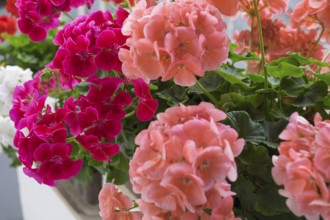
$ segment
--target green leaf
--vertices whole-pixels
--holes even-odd
[[[257,195],[255,193],[255,185],[249,180],[245,178],[243,177],[245,176],[240,176],[237,182],[233,183],[233,191],[237,193],[237,195],[236,195],[238,198],[242,208],[245,210],[254,210],[255,203],[257,199]]]
[[[281,82],[280,87],[283,93],[284,91],[285,93],[286,94],[292,96],[297,96],[302,93],[306,84],[304,80],[305,79],[300,78],[286,77],[281,80]]]
[[[91,183],[93,180],[93,171],[92,167],[91,167],[87,164],[84,163],[82,168],[76,177],[74,178],[84,183]]]
[[[294,106],[301,107],[311,106],[315,106],[318,102],[322,101],[322,98],[328,94],[328,87],[324,81],[315,81],[317,82],[310,83],[310,84],[306,86],[303,93],[295,99],[293,100],[291,104]]]
[[[302,67],[298,67],[289,63],[285,62],[282,62],[277,65],[273,65],[273,63],[272,63],[268,66],[266,66],[266,68],[268,72],[269,75],[274,77],[281,78],[285,77],[286,76],[297,77],[301,77],[305,75],[304,69]]]
[[[329,86],[330,86],[330,72],[328,73],[321,74],[319,75],[314,75],[317,77],[322,80]]]
[[[172,85],[172,86],[160,92],[156,93],[156,96],[167,101],[168,105],[173,106],[171,105],[176,105],[180,103],[184,103],[188,101],[189,99],[187,95],[187,88],[175,85]]]
[[[3,35],[3,36],[8,44],[15,48],[19,48],[27,46],[30,42],[30,40],[28,36],[24,34],[20,34],[13,36],[6,34]]]
[[[220,68],[220,70],[216,70],[213,72],[215,72],[219,75],[225,80],[229,82],[230,84],[239,86],[241,88],[244,90],[251,90],[254,88],[251,88],[249,84],[243,81],[243,80],[247,78],[246,76],[241,73],[238,72],[237,69],[226,67],[222,67],[224,68]]]
[[[268,151],[266,147],[259,145],[247,144],[244,148],[242,153],[241,154],[238,158],[241,163],[245,165],[245,169],[250,175],[255,176],[262,180],[266,182],[272,182],[271,171],[272,164],[271,159],[268,154]]]
[[[255,210],[259,212],[266,216],[272,216],[280,214],[284,212],[289,212],[285,202],[285,198],[279,195],[278,191],[278,187],[274,184],[266,184],[268,185],[263,185],[259,190],[258,188],[257,196],[258,194],[257,200],[255,204]]]
[[[226,111],[234,110],[238,109],[247,111],[251,110],[252,111],[254,110],[263,103],[265,99],[264,96],[258,95],[259,94],[243,96],[238,93],[227,93],[222,95],[221,96],[220,101],[220,105],[224,108],[229,110]]]
[[[209,92],[212,92],[216,90],[220,87],[223,82],[223,80],[219,75],[214,72],[207,72],[204,77],[203,77],[198,80],[203,87]],[[188,89],[191,90],[188,92],[193,92],[199,94],[204,94],[204,93],[196,84]]]
[[[7,155],[10,160],[11,160],[10,167],[14,167],[13,168],[17,167],[21,165],[21,163],[18,158],[17,155],[17,150],[11,146],[5,146],[1,145],[3,150],[3,153]]]
[[[120,170],[127,171],[129,168],[129,159],[124,156],[122,152],[119,152],[118,154],[112,157],[112,162],[111,160],[110,166]]]
[[[108,173],[106,180],[106,182],[112,182],[112,180],[114,180],[114,184],[118,185],[122,185],[126,183],[129,179],[129,177],[128,170],[125,171],[111,167],[109,172]]]
[[[227,118],[228,119],[224,120],[224,123],[229,125],[233,128],[238,132],[240,138],[243,138],[248,142],[257,144],[258,143],[265,140],[265,134],[264,129],[262,125],[256,122],[252,121],[248,113],[244,111],[233,111],[228,113],[227,114]]]
[[[228,57],[233,63],[234,65],[236,62],[243,61],[252,61],[250,60],[260,61],[260,60],[259,56],[255,53],[251,52],[248,52],[245,56],[235,53],[235,49],[239,47],[238,45],[231,43],[230,44],[229,56]]]
[[[281,118],[281,119],[275,122],[264,121],[264,127],[266,135],[267,142],[264,142],[267,146],[273,148],[277,148],[278,144],[280,140],[279,138],[279,134],[283,131],[286,126],[288,122],[286,119]]]
[[[330,64],[326,62],[322,62],[318,60],[317,59],[304,57],[297,53],[289,53],[290,57],[291,57],[298,61],[300,64],[301,65],[314,64],[320,67],[330,67]]]

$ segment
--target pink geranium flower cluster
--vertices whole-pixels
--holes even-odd
[[[121,72],[121,63],[118,58],[119,49],[124,45],[127,37],[121,33],[122,22],[127,18],[128,12],[121,8],[118,8],[116,15],[116,19],[115,21],[109,11],[104,12],[100,11],[93,12],[92,14],[79,17],[72,22],[64,26],[55,37],[54,43],[59,46],[59,48],[53,60],[51,67],[53,69],[58,69],[61,77],[61,81],[62,85],[71,87],[82,79],[96,74],[94,73],[99,69],[107,71],[113,70]]]
[[[314,120],[314,126],[296,112],[291,117],[289,123],[284,131],[280,134],[280,138],[284,140],[279,147],[279,156],[273,156],[273,162],[274,166],[272,170],[272,174],[275,181],[278,185],[284,185],[284,189],[280,190],[280,194],[287,198],[287,205],[294,214],[298,216],[305,216],[308,220],[317,219],[321,216],[325,219],[330,219],[330,140],[329,136],[330,132],[330,121],[322,121],[322,118],[317,114]]]
[[[227,16],[232,16],[236,15],[239,11],[252,15],[254,14],[254,9],[253,0],[233,0],[229,1],[225,0],[205,0],[208,2],[218,8],[221,13]],[[259,0],[258,3],[258,10],[263,11],[262,13],[266,15],[271,16],[274,14],[279,14],[284,13],[287,11],[288,7],[288,0]]]
[[[68,12],[73,8],[77,8],[78,7],[86,4],[90,7],[93,3],[94,0],[17,0],[16,5],[20,19],[18,21],[18,25],[21,32],[28,35],[32,41],[41,41],[46,38],[48,31],[55,28],[59,26],[60,22],[59,18],[61,13],[61,11]]]
[[[101,216],[103,220],[116,220],[114,219],[123,220],[141,220],[142,218],[142,213],[139,211],[130,211],[133,207],[133,202],[130,198],[119,191],[113,183],[108,183],[104,185],[99,194],[99,198],[100,216]]]
[[[292,25],[296,27],[303,26],[309,28],[313,28],[316,26],[320,26],[325,29],[324,32],[323,37],[328,41],[326,42],[330,43],[330,1],[328,0],[304,0],[300,2],[299,2],[294,10],[291,15],[291,21]]]
[[[174,82],[179,85],[186,86],[191,86],[195,84],[196,80],[196,76],[204,76],[205,71],[216,69],[226,60],[228,53],[228,38],[225,32],[226,25],[222,20],[220,12],[213,6],[203,1],[178,0],[174,2],[164,1],[155,6],[147,8],[147,2],[141,1],[134,7],[132,12],[126,20],[122,30],[125,35],[131,36],[127,41],[127,45],[131,49],[121,49],[119,55],[120,59],[123,63],[123,73],[130,79],[142,78],[146,82],[160,78],[164,81],[174,78]]]
[[[267,62],[270,62],[281,57],[286,57],[288,52],[297,52],[306,57],[312,57],[319,60],[322,60],[324,52],[323,53],[324,47],[316,41],[318,36],[317,30],[313,29],[307,32],[299,28],[294,28],[285,24],[285,23],[276,18],[277,13],[285,12],[286,8],[283,6],[287,6],[287,1],[283,1],[282,3],[277,5],[282,10],[269,9],[271,5],[263,7],[259,5],[260,9],[263,38]],[[254,19],[255,22],[249,22],[252,27],[252,35],[250,30],[243,30],[234,34],[234,40],[239,46],[238,53],[246,53],[251,50],[256,53],[260,54],[260,45],[258,33],[258,29],[255,17],[253,18],[255,12],[251,11],[250,15],[253,15],[249,19]],[[260,70],[260,64],[256,62],[250,62],[248,70],[252,72]],[[253,9],[253,3],[250,7]],[[276,7],[276,4],[272,6]],[[271,11],[274,13],[269,13]]]
[[[129,173],[134,192],[141,194],[141,199],[137,200],[145,219],[159,218],[164,219],[199,219],[235,219],[232,209],[234,193],[230,191],[230,186],[227,182],[226,178],[232,181],[236,181],[237,175],[236,164],[234,158],[238,156],[244,147],[244,139],[238,139],[237,131],[217,121],[225,119],[226,115],[209,103],[203,102],[197,106],[177,106],[169,108],[164,112],[157,115],[158,120],[151,122],[148,128],[139,133],[135,140],[138,147],[130,163]],[[212,210],[211,216],[203,210]]]

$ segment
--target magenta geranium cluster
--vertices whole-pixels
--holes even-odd
[[[89,8],[93,4],[94,0],[17,0],[15,5],[18,9],[19,16],[18,25],[21,32],[28,35],[32,41],[41,41],[45,39],[49,30],[59,27],[60,22],[59,18],[62,12],[69,12],[72,8],[76,8],[83,5],[87,4]]]
[[[42,72],[37,73],[33,80],[28,81],[22,86],[16,87],[13,98],[13,106],[10,112],[11,119],[15,122],[16,132],[14,144],[18,149],[18,157],[25,167],[24,172],[41,183],[49,185],[55,185],[55,180],[68,179],[78,174],[83,164],[83,159],[73,160],[71,141],[78,143],[97,161],[111,161],[111,157],[119,152],[120,147],[113,140],[119,135],[122,129],[122,120],[126,114],[124,109],[132,104],[137,107],[136,116],[142,121],[149,121],[153,116],[158,106],[158,101],[151,96],[149,85],[141,79],[131,81],[127,79],[120,73],[121,64],[118,58],[118,50],[125,44],[126,38],[121,33],[121,26],[128,13],[122,9],[118,9],[115,21],[112,17],[111,13],[98,11],[79,18],[63,28],[56,36],[55,43],[60,46],[52,62],[48,65],[52,74],[50,79],[45,80]],[[62,107],[45,104],[49,94],[53,94],[65,89],[73,90],[74,86],[80,82],[88,85],[88,91],[79,93],[64,100]],[[136,95],[134,102],[130,93],[132,86]],[[106,71],[118,71],[118,78]],[[104,71],[102,77],[98,74],[100,70]]]
[[[125,44],[127,37],[121,33],[122,22],[127,18],[128,12],[123,9],[119,8],[116,14],[116,20],[114,20],[110,12],[97,11],[89,15],[82,16],[65,26],[55,37],[54,42],[59,48],[54,58],[52,65],[52,69],[58,69],[61,76],[61,83],[66,86],[72,87],[76,83],[81,81],[81,78],[85,78],[92,75],[99,69],[106,71],[114,70],[120,72],[121,72],[121,63],[118,58],[119,49]]]
[[[32,80],[28,81],[22,86],[16,87],[13,96],[13,106],[10,112],[10,118],[14,121],[17,131],[14,140],[14,144],[18,149],[19,160],[25,165],[24,172],[28,175],[36,179],[39,183],[43,183],[49,185],[54,185],[56,180],[69,178],[77,174],[80,170],[82,166],[82,160],[71,160],[70,156],[72,149],[71,144],[67,143],[66,139],[68,135],[67,129],[64,120],[66,113],[66,109],[58,109],[52,111],[51,106],[45,104],[47,95],[40,82],[39,75]]]

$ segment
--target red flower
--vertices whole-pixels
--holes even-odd
[[[7,3],[5,7],[7,11],[11,14],[16,17],[19,17],[18,12],[18,10],[16,6],[15,7],[16,0],[7,0]]]
[[[1,15],[0,18],[0,40],[2,41],[4,40],[1,36],[2,33],[6,33],[10,35],[14,35],[17,29],[16,26],[16,19],[11,17],[9,17],[6,15]]]
[[[145,83],[142,79],[138,79],[133,81],[134,86],[134,90],[137,97],[139,97],[139,103],[137,107],[136,115],[138,119],[142,121],[146,121],[151,120],[155,113],[158,107],[158,100],[154,99],[151,94],[149,85]]]
[[[99,139],[96,136],[90,135],[86,136],[78,136],[77,139],[78,142],[83,145],[83,147],[87,150],[92,154],[94,159],[98,161],[106,161],[110,160],[110,157],[115,155],[119,153],[119,147],[117,144],[113,144],[109,142],[107,142],[101,143]]]
[[[82,160],[78,160],[74,161],[70,159],[70,155],[72,150],[72,146],[70,144],[58,143],[53,144],[45,143],[38,147],[35,151],[34,156],[36,161],[40,162],[40,166],[35,169],[24,168],[25,174],[36,179],[39,183],[43,183],[52,186],[56,185],[54,181],[68,179],[78,174],[83,164]]]

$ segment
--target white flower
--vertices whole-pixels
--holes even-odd
[[[3,67],[0,67],[0,115],[3,116],[7,116],[12,106],[12,97],[14,90],[17,85],[23,85],[23,83],[27,81],[32,79],[32,71],[29,69],[24,70],[21,68],[17,66],[7,66]]]
[[[0,115],[0,145],[6,146],[10,146],[9,145],[13,146],[13,141],[16,130],[14,127],[14,124],[9,117],[4,117]],[[1,151],[1,146],[0,147],[0,153]]]

